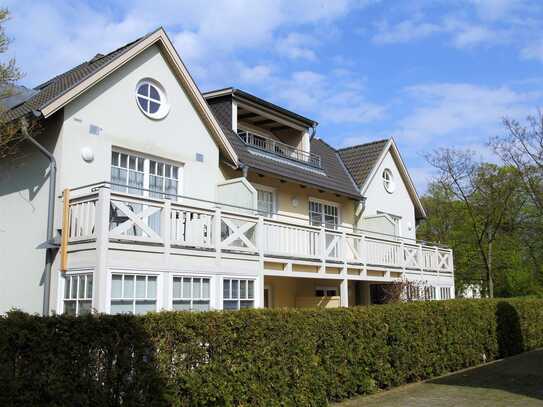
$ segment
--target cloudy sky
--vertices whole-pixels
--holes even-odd
[[[15,1],[6,1],[12,15],[7,30],[13,40],[10,51],[26,74],[22,84],[33,86],[101,52],[109,51],[163,25],[202,91],[233,85],[319,121],[318,135],[337,148],[392,136],[398,142],[420,192],[424,192],[431,173],[422,154],[442,146],[469,148],[486,158],[485,142],[501,131],[501,118],[507,116],[522,119],[543,105],[543,1],[487,0],[398,1],[394,0],[296,0],[256,1],[252,0],[162,1]]]

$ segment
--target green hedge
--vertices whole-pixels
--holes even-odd
[[[251,310],[236,312],[183,313],[165,312],[138,317],[105,315],[76,318],[60,316],[41,317],[15,312],[0,318],[0,405],[99,406],[171,405],[176,406],[237,405],[248,406],[295,405],[326,405],[329,400],[337,400],[439,375],[487,361],[543,346],[543,300],[512,299],[508,300],[453,300],[329,310]]]

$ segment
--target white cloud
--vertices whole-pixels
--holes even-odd
[[[489,44],[500,40],[501,34],[484,26],[476,25],[462,24],[462,27],[457,30],[453,35],[452,41],[455,47],[460,48],[465,48],[474,47],[483,44]]]
[[[315,51],[308,46],[314,44],[315,40],[310,36],[298,33],[290,33],[285,37],[281,38],[277,41],[276,46],[277,52],[281,55],[294,59],[304,59],[312,61],[317,59]]]
[[[270,78],[273,69],[269,66],[260,64],[250,67],[243,66],[240,70],[240,78],[242,82],[249,83],[260,83]]]
[[[531,59],[538,60],[543,63],[543,35],[538,39],[524,47],[521,51],[521,56],[525,59]]]
[[[496,20],[501,19],[508,16],[518,7],[522,5],[523,1],[519,0],[470,0],[470,1],[476,9],[478,14],[482,19],[489,20]]]
[[[438,83],[434,84],[422,84],[406,88],[407,94],[414,104],[415,108],[405,117],[400,122],[398,128],[395,132],[397,136],[424,142],[432,139],[437,140],[452,141],[443,137],[455,136],[457,144],[471,143],[475,140],[487,139],[500,129],[502,118],[506,116],[517,117],[524,117],[534,110],[536,101],[541,101],[542,93],[519,92],[505,86],[493,88],[462,83]]]
[[[372,41],[377,44],[389,44],[404,43],[428,37],[443,30],[444,29],[440,25],[412,20],[405,20],[395,25],[390,25],[387,21],[381,22],[378,26],[378,32],[372,37]]]
[[[181,55],[190,68],[212,82],[220,72],[218,66],[230,65],[222,70],[230,74],[238,63],[235,54],[245,50],[273,47],[275,40],[281,36],[287,40],[287,53],[294,58],[314,59],[315,55],[310,42],[295,33],[303,27],[317,25],[322,27],[332,23],[354,8],[363,6],[365,2],[353,0],[324,1],[298,0],[262,1],[256,2],[249,0],[215,0],[212,6],[206,6],[199,2],[181,2],[173,0],[154,1],[142,0],[131,2],[115,1],[111,4],[74,2],[69,3],[53,0],[37,2],[30,0],[10,0],[6,5],[13,15],[8,27],[8,34],[16,39],[11,48],[23,70],[28,73],[28,81],[35,84],[90,58],[96,53],[112,50],[160,26],[165,26]],[[287,29],[291,34],[283,33]]]

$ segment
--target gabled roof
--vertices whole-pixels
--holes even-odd
[[[236,153],[221,128],[164,30],[161,27],[154,31],[105,55],[98,54],[93,58],[49,80],[35,88],[37,93],[21,104],[4,113],[2,120],[13,120],[34,111],[39,111],[44,118],[49,117],[88,89],[145,50],[155,44],[159,46],[165,58],[169,63],[187,95],[212,136],[227,159],[237,166],[238,160]]]
[[[221,98],[225,96],[229,96],[236,100],[257,104],[261,109],[263,107],[302,123],[309,127],[313,127],[318,124],[316,121],[298,114],[292,111],[258,97],[245,91],[231,87],[215,90],[214,90],[203,93],[204,98],[209,101],[216,98]]]
[[[321,156],[322,170],[316,169],[300,163],[289,163],[285,160],[275,158],[271,155],[255,153],[255,150],[248,147],[232,129],[232,94],[225,94],[208,101],[213,112],[220,123],[231,144],[235,149],[241,163],[245,164],[253,170],[316,188],[341,194],[354,199],[360,200],[361,196],[356,184],[345,167],[336,150],[321,140],[315,138],[311,142],[311,151]]]
[[[375,166],[389,140],[385,139],[349,147],[337,150],[345,165],[358,185],[362,186]]]
[[[398,149],[393,139],[387,139],[345,148],[338,150],[343,161],[360,188],[361,194],[364,196],[371,181],[375,177],[379,167],[388,152],[390,151],[415,207],[415,215],[417,219],[425,218],[426,214],[410,175]]]
[[[20,105],[16,106],[5,113],[7,119],[12,120],[34,111],[40,111],[46,107],[53,101],[78,84],[98,71],[106,65],[120,56],[152,34],[152,32],[105,55],[98,54],[90,60],[82,63],[61,74],[58,75],[35,87],[36,94]]]

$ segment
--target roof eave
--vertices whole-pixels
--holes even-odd
[[[91,75],[59,95],[54,99],[39,108],[44,118],[48,118],[57,111],[61,109],[95,84],[103,79],[119,68],[149,47],[155,44],[159,44],[164,52],[168,60],[175,68],[175,73],[182,79],[181,83],[185,85],[184,88],[189,94],[197,110],[212,134],[225,154],[234,164],[238,165],[238,156],[234,149],[230,144],[219,125],[206,102],[163,28],[161,27],[156,30],[128,49],[120,55],[109,62]]]

